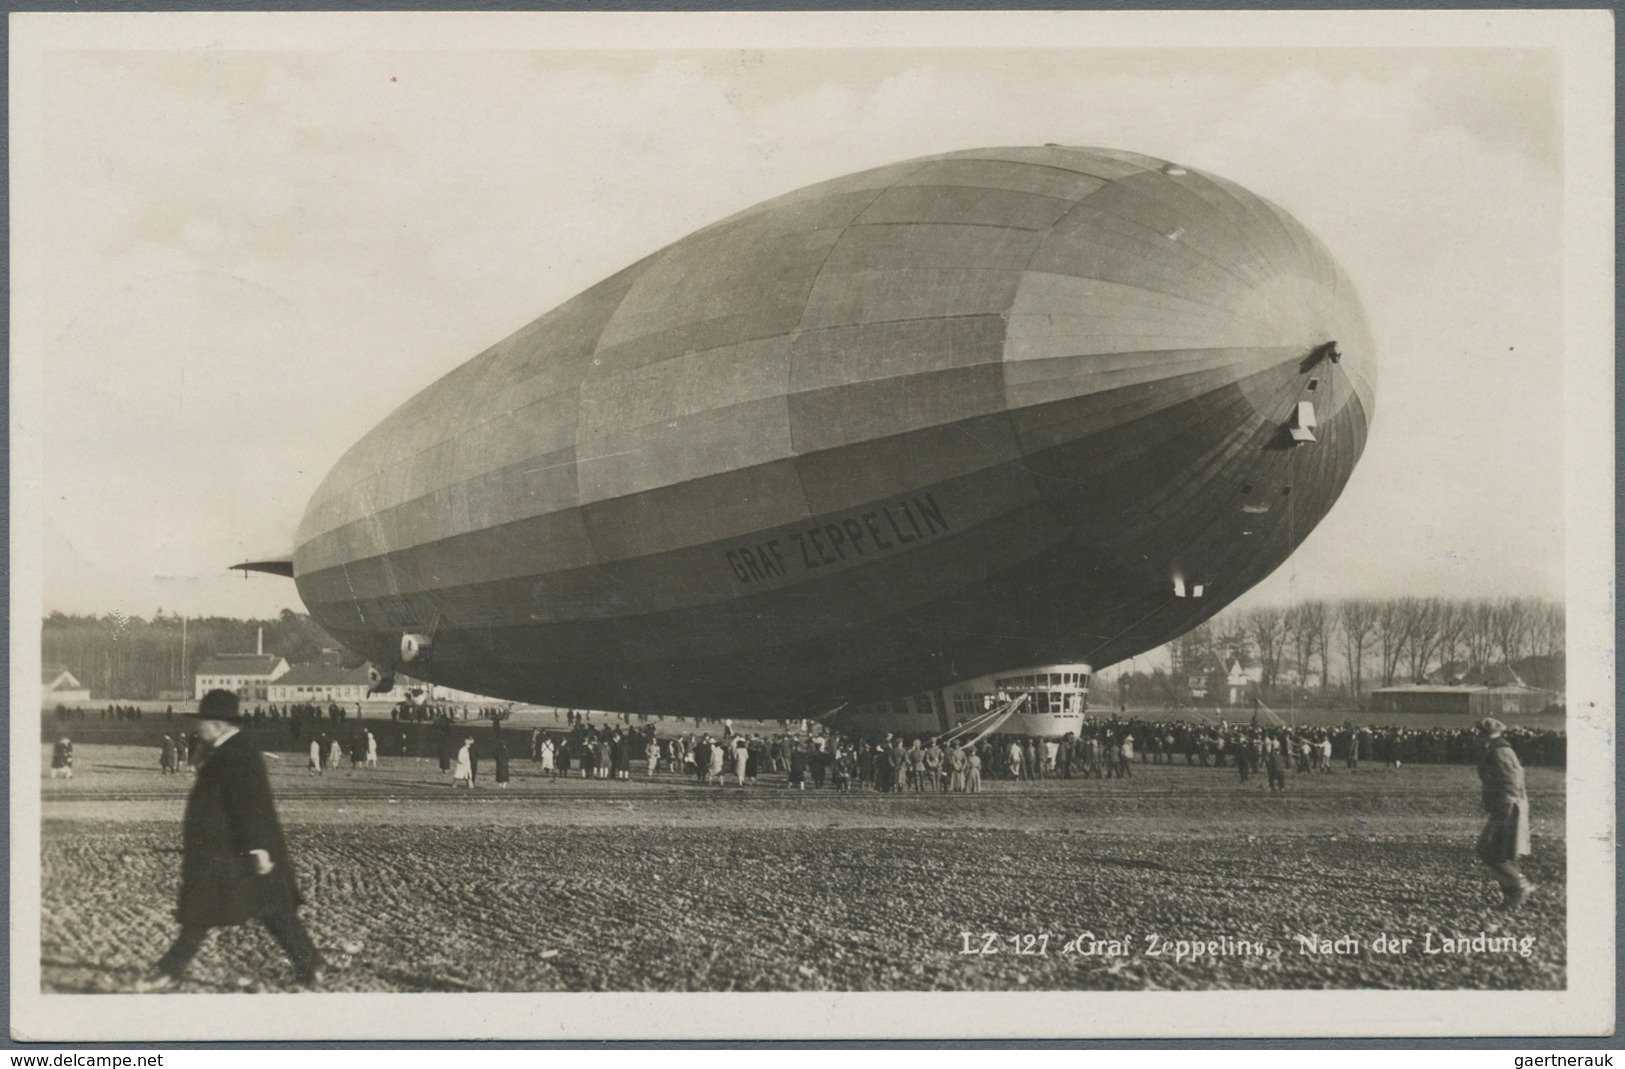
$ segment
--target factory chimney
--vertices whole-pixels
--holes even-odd
[[[263,655],[263,624],[258,629],[257,648],[256,653],[259,655]]]

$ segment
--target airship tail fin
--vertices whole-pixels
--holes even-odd
[[[256,571],[279,575],[290,578],[294,575],[292,560],[265,560],[244,562],[232,565],[230,570],[241,570],[246,575],[250,571]]]

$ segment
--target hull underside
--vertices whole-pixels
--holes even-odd
[[[1213,615],[1280,565],[1332,507],[1364,446],[1369,412],[1335,365],[1310,366],[1299,351],[1246,377],[1218,385],[1200,375],[1159,384],[1154,405],[1126,387],[916,433],[940,455],[945,434],[983,458],[940,480],[893,478],[886,485],[910,489],[875,496],[869,503],[657,554],[562,570],[548,569],[547,515],[297,576],[313,615],[339,640],[382,665],[396,662],[402,632],[430,637],[429,653],[401,670],[434,682],[503,698],[579,707],[677,715],[816,716],[839,704],[918,692],[1020,664],[1084,660],[1103,667],[1163,643]],[[688,510],[705,509],[705,490],[689,484],[640,505],[653,522],[683,523]],[[834,453],[796,458],[800,473],[850,471],[853,481],[871,477],[873,458]],[[1294,448],[1284,427],[1297,402],[1307,397],[1324,406],[1316,442]],[[748,469],[711,492],[748,492]],[[891,443],[899,456],[914,455],[907,435]],[[1001,450],[1001,434],[1023,445]]]

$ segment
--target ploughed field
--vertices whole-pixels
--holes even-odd
[[[743,789],[706,787],[667,773],[628,782],[544,779],[530,761],[515,761],[512,787],[497,790],[483,761],[478,789],[454,792],[430,759],[384,757],[381,769],[308,776],[301,762],[267,759],[306,900],[302,915],[332,964],[324,991],[1184,990],[1226,988],[1562,988],[1565,976],[1563,778],[1557,770],[1529,770],[1536,849],[1525,870],[1542,888],[1520,912],[1507,913],[1471,846],[1480,823],[1475,770],[1455,765],[1291,775],[1284,796],[1239,781],[1237,771],[1135,764],[1131,780],[994,781],[979,796],[788,790],[781,772]],[[47,992],[128,992],[172,939],[186,775],[159,777],[151,748],[77,746],[75,780],[43,782],[41,984]],[[217,931],[181,991],[293,990],[291,967],[260,926]]]

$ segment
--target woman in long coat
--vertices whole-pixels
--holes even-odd
[[[507,788],[509,783],[509,755],[506,743],[500,737],[495,744],[495,782],[499,788]]]
[[[453,773],[453,786],[461,785],[471,787],[473,782],[472,759],[471,753],[473,739],[467,738],[457,753]]]
[[[613,778],[618,780],[629,778],[631,743],[630,737],[617,729],[611,737],[611,757]]]

